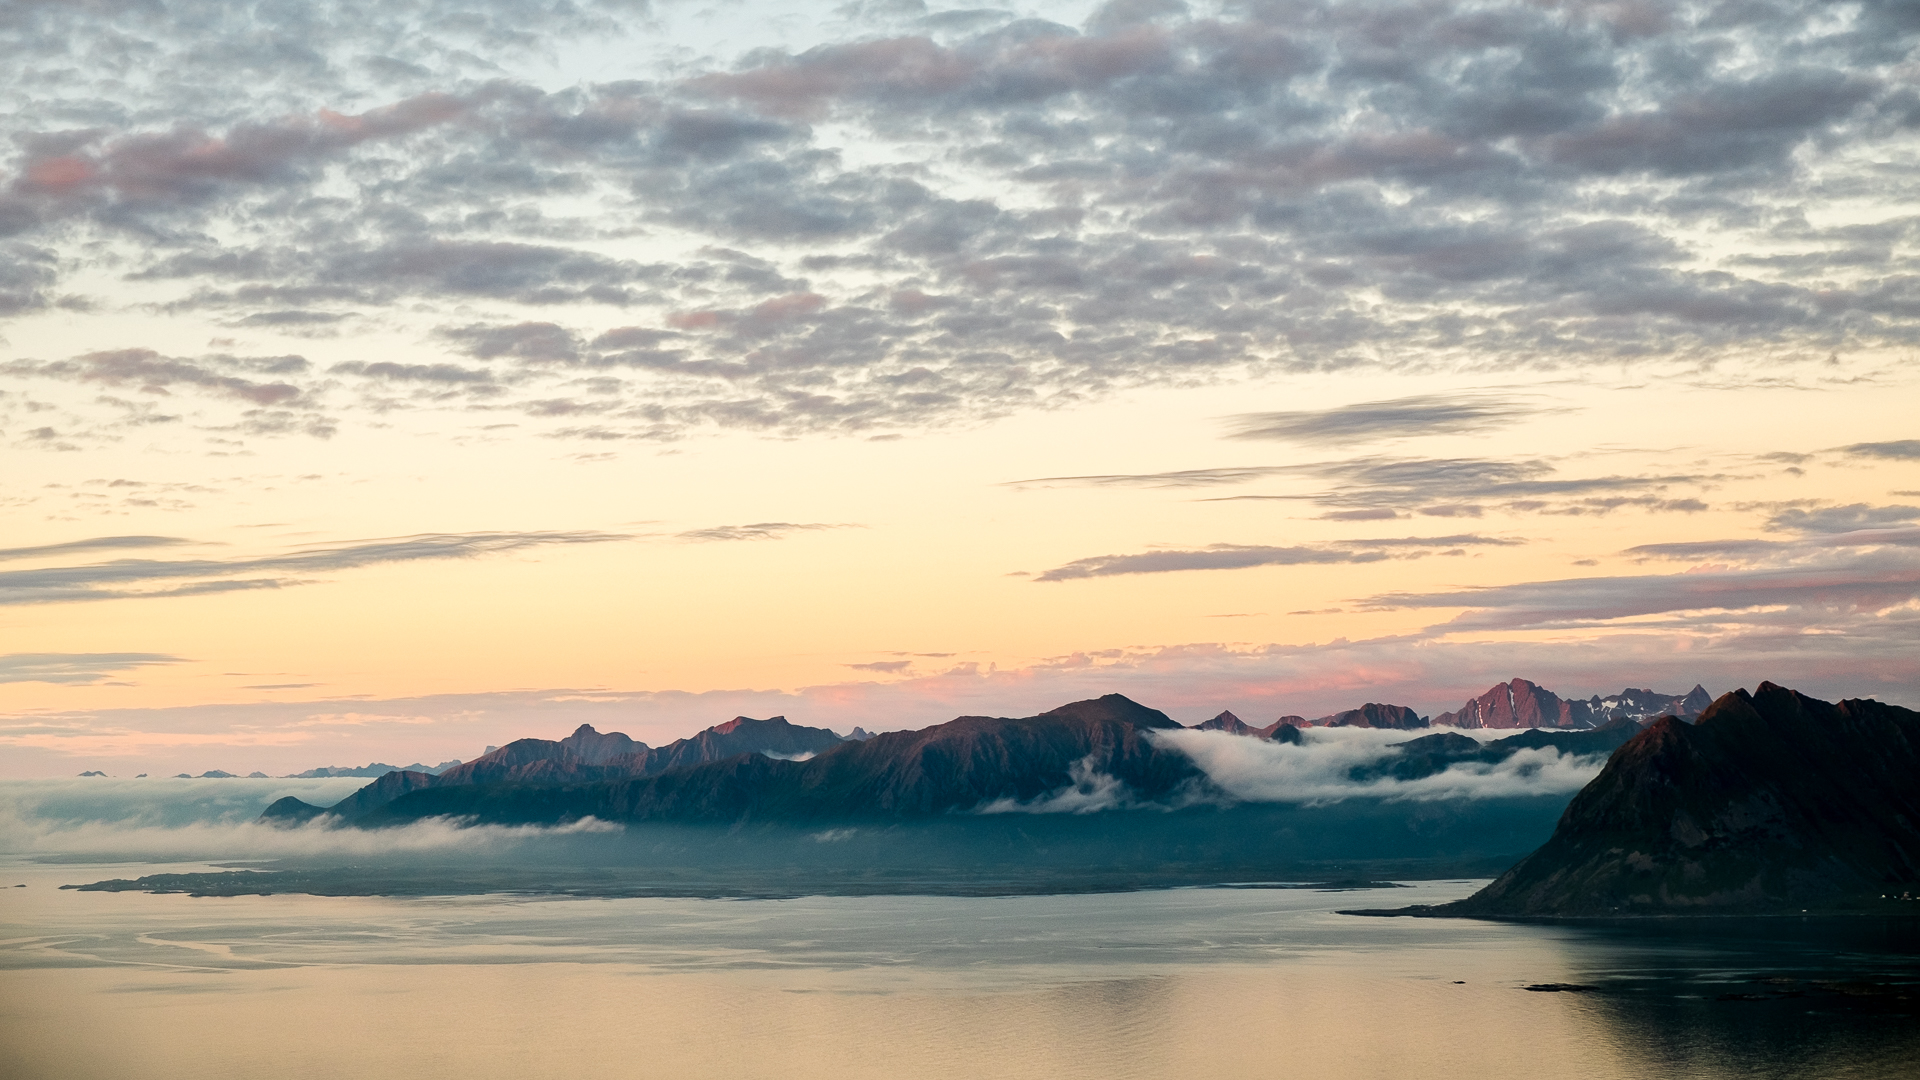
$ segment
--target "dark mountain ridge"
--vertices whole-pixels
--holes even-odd
[[[644,775],[620,775],[640,761],[658,762],[658,752],[619,757],[602,766],[581,766],[562,741],[520,740],[440,779],[389,774],[330,811],[346,823],[373,827],[444,816],[496,824],[557,824],[589,817],[610,821],[692,824],[807,823],[893,820],[996,809],[1091,811],[1149,804],[1163,809],[1192,802],[1231,803],[1186,753],[1151,736],[1181,727],[1165,715],[1116,694],[1024,718],[965,717],[921,730],[885,733],[860,742],[842,740],[809,758],[782,759],[759,751],[661,769]],[[1350,769],[1355,782],[1420,779],[1459,765],[1497,765],[1520,751],[1549,746],[1574,755],[1606,754],[1639,730],[1628,720],[1583,732],[1531,731],[1486,744],[1456,732],[1438,733],[1398,745],[1398,754]],[[776,721],[737,720],[684,743],[718,754],[729,736],[767,742],[815,737]],[[320,810],[282,802],[265,817],[296,823]],[[1298,744],[1306,738],[1299,727],[1282,726],[1271,739]],[[1202,730],[1236,731],[1231,713],[1199,726]]]
[[[1343,727],[1407,730],[1441,727],[1476,729],[1531,729],[1588,730],[1622,719],[1645,722],[1666,714],[1692,720],[1712,701],[1705,688],[1697,685],[1686,694],[1670,695],[1632,687],[1604,698],[1596,695],[1587,701],[1564,699],[1528,680],[1517,678],[1494,687],[1454,711],[1427,718],[1408,706],[1372,702],[1310,720],[1299,715],[1286,715],[1264,727],[1250,726],[1229,711],[1195,727],[1269,739],[1288,728]]]
[[[1717,698],[1692,725],[1670,716],[1656,722],[1616,750],[1599,776],[1573,798],[1547,842],[1480,892],[1457,903],[1411,913],[1535,917],[1610,917],[1629,914],[1730,913],[1871,908],[1881,895],[1920,884],[1920,713],[1866,699],[1825,702],[1764,682],[1751,695],[1742,690]]]
[[[787,822],[928,816],[973,809],[1000,799],[1026,804],[1074,787],[1088,768],[1117,780],[1141,800],[1167,800],[1183,787],[1202,784],[1203,775],[1187,755],[1155,745],[1146,733],[1181,726],[1166,716],[1117,694],[1070,704],[1030,718],[964,717],[922,730],[883,733],[861,742],[842,741],[807,760],[778,760],[759,752],[668,770],[652,776],[559,785],[501,783],[424,787],[348,821],[376,827],[441,815],[497,824],[556,823],[588,817],[620,822],[666,821],[692,823],[774,821]]]
[[[262,818],[282,823],[299,823],[325,812],[345,821],[356,821],[391,801],[412,792],[435,787],[468,787],[504,783],[560,785],[651,776],[672,769],[721,760],[743,754],[770,754],[788,757],[806,756],[842,743],[843,739],[829,730],[792,725],[783,716],[762,720],[739,717],[663,747],[652,748],[621,733],[601,733],[585,723],[562,740],[521,739],[493,749],[481,757],[434,774],[406,770],[389,772],[330,808],[314,807],[297,799],[278,801]]]
[[[432,766],[418,762],[405,766],[394,766],[379,762],[357,767],[326,766],[309,769],[298,773],[289,774],[284,778],[295,779],[328,778],[376,778],[391,772],[404,771],[420,772],[435,775],[462,764],[458,758]]]
[[[1366,703],[1358,708],[1324,716],[1310,722],[1311,727],[1350,727],[1396,729],[1401,730],[1429,727],[1429,720],[1421,716],[1410,707],[1379,703]]]
[[[1349,779],[1362,782],[1387,777],[1406,782],[1437,774],[1458,764],[1496,765],[1521,751],[1551,747],[1563,754],[1586,757],[1609,754],[1641,732],[1638,724],[1624,717],[1595,730],[1572,731],[1534,729],[1483,744],[1469,736],[1454,732],[1435,733],[1394,745],[1401,754],[1350,768]]]

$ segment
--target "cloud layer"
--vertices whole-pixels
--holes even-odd
[[[1817,356],[1916,340],[1911,172],[1878,164],[1903,159],[1919,108],[1906,75],[1920,28],[1904,4],[1874,0],[1834,10],[1761,5],[1337,4],[1303,0],[1193,10],[1107,3],[1077,28],[1008,12],[848,11],[809,46],[654,67],[637,58],[609,82],[555,83],[542,57],[648,38],[641,5],[492,0],[453,11],[435,0],[264,8],[172,0],[124,6],[21,4],[1,22],[14,141],[0,172],[0,319],[118,303],[72,257],[94,249],[150,310],[311,343],[292,353],[169,355],[132,340],[95,352],[13,359],[7,375],[63,406],[59,415],[10,414],[12,439],[69,446],[138,424],[322,438],[359,411],[478,410],[565,440],[659,439],[708,425],[779,432],[859,431],[968,421],[1156,384],[1258,371],[1633,363],[1648,357]],[[1244,418],[1243,434],[1328,441],[1475,429],[1524,410],[1512,402],[1403,398],[1316,416],[1284,411]],[[417,359],[362,359],[328,343],[376,332],[408,339]],[[1832,221],[1801,209],[1838,200],[1855,209]],[[1910,453],[1890,442],[1852,448],[1869,457]]]
[[[1698,565],[1682,573],[1584,577],[1432,592],[1379,594],[1366,601],[1375,608],[1468,608],[1443,627],[1448,631],[1601,625],[1644,616],[1700,613],[1692,621],[1703,624],[1734,622],[1813,628],[1836,623],[1881,636],[1912,620],[1920,591],[1920,528],[1818,534],[1799,541],[1734,540],[1645,545],[1629,550],[1642,556],[1689,559],[1716,558],[1727,562]]]
[[[264,806],[289,793],[321,805],[339,801],[365,780],[130,780],[80,779],[0,782],[0,852],[11,855],[122,858],[168,861],[337,856],[376,860],[439,851],[497,854],[549,836],[619,831],[593,819],[557,828],[467,827],[441,819],[378,832],[328,828],[319,823],[288,829],[255,821]]]
[[[1198,763],[1211,783],[1237,801],[1319,805],[1354,798],[1424,801],[1572,794],[1592,780],[1604,764],[1605,756],[1569,756],[1552,747],[1519,751],[1496,764],[1457,763],[1437,773],[1414,780],[1400,780],[1387,776],[1355,782],[1349,772],[1397,756],[1394,745],[1410,739],[1406,732],[1329,728],[1306,730],[1300,744],[1281,743],[1213,731],[1167,731],[1154,733],[1155,742],[1179,749]]]

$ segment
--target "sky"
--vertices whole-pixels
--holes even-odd
[[[848,730],[920,727],[963,714],[1023,715],[1117,691],[1192,723],[1228,707],[1255,725],[1383,700],[1435,714],[1516,675],[1569,696],[1779,684],[1920,706],[1920,273],[1920,11],[1910,3],[1113,1],[948,9],[911,0],[381,0],[19,0],[0,15],[0,522],[0,776],[266,771],[475,757],[487,745],[594,724],[658,745],[740,713]]]

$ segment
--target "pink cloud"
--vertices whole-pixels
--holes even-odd
[[[40,156],[29,155],[11,186],[15,194],[66,199],[91,194],[142,202],[189,201],[203,188],[222,183],[266,183],[290,169],[372,140],[404,137],[458,119],[484,103],[488,95],[465,98],[430,92],[354,116],[323,109],[312,116],[292,116],[269,122],[238,124],[221,136],[185,124],[165,132],[133,133],[102,141],[97,136]]]

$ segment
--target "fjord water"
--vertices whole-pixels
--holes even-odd
[[[1896,994],[1911,991],[1917,952],[1907,930],[1881,923],[1834,932],[1779,921],[1738,930],[1642,932],[1340,915],[1338,908],[1452,900],[1479,883],[1453,880],[1390,890],[1210,888],[1017,897],[835,896],[750,900],[656,898],[192,896],[60,891],[58,885],[206,865],[6,863],[0,890],[0,1057],[10,1078],[342,1076],[376,1080],[451,1077],[1318,1077],[1886,1077],[1910,1075],[1920,1056],[1920,1019]],[[1771,992],[1851,982],[1859,992]],[[1553,982],[1595,990],[1527,991]]]

